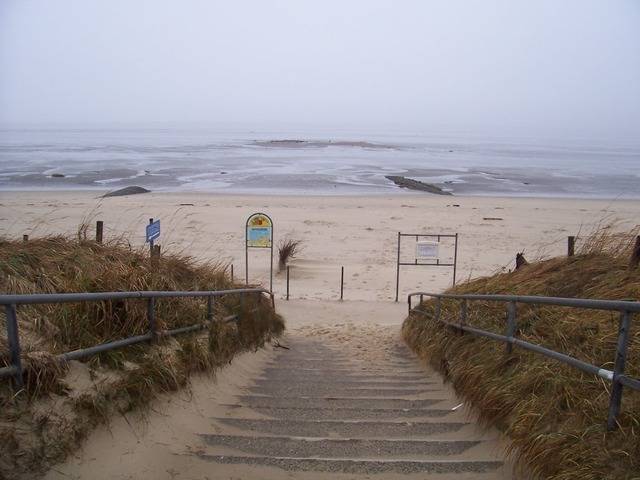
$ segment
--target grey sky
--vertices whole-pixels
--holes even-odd
[[[636,0],[438,0],[287,1],[209,0],[0,0],[0,122],[52,123],[137,122],[226,122],[267,125],[273,124],[350,125],[364,128],[451,129],[498,133],[616,136],[627,137],[640,136],[640,2]]]

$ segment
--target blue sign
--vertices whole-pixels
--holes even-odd
[[[160,220],[157,220],[152,223],[148,224],[146,227],[146,242],[152,242],[160,236]]]

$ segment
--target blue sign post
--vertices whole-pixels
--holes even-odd
[[[146,242],[150,244],[150,255],[153,256],[154,242],[155,239],[159,238],[160,234],[160,220],[153,221],[155,220],[150,217],[149,223],[146,227]]]

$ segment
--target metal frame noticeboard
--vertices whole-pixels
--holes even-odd
[[[398,232],[397,255],[396,284],[396,289],[395,300],[397,303],[399,296],[400,270],[400,266],[424,266],[447,267],[453,267],[453,284],[455,287],[457,264],[458,242],[458,233],[452,234],[409,234]],[[400,257],[402,237],[415,237],[416,245],[415,257],[414,262],[401,262]],[[440,263],[439,252],[440,240],[443,238],[454,238],[454,250],[453,263]],[[436,239],[436,241],[431,240],[421,241],[420,238],[427,238]],[[423,262],[428,261],[428,263]]]
[[[248,286],[249,280],[249,248],[266,248],[270,249],[270,286],[269,290],[272,291],[273,283],[273,221],[268,215],[258,212],[249,216],[246,222],[245,235],[245,282]]]

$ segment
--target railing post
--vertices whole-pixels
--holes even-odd
[[[461,303],[460,312],[460,326],[465,326],[467,322],[468,310],[468,304],[466,299],[463,299]],[[464,330],[460,330],[460,333],[463,334]]]
[[[29,235],[27,234],[23,234],[23,242],[28,242],[29,238]]]
[[[624,374],[631,319],[631,313],[627,311],[623,311],[620,317],[617,344],[614,366],[612,384],[607,423],[607,428],[610,432],[615,429],[617,424],[617,418],[620,411],[623,389],[623,385],[618,381],[618,377]]]
[[[155,340],[157,336],[157,327],[155,313],[155,299],[156,298],[152,297],[148,299],[147,306],[147,315],[149,326],[149,330]]]
[[[14,377],[15,385],[20,388],[24,386],[22,367],[20,353],[20,349],[19,334],[17,321],[16,304],[11,304],[5,306],[7,336],[10,350],[10,358],[11,364],[16,370]]]
[[[439,322],[441,314],[441,298],[439,297],[437,297],[435,301],[435,307],[434,320],[437,322]]]
[[[516,316],[517,312],[516,301],[509,301],[507,309],[508,314],[507,317],[507,327],[506,336],[511,340],[513,339],[516,332],[517,325]],[[513,350],[513,343],[510,342],[506,344],[506,350],[507,354],[511,354]]]
[[[213,311],[214,301],[213,296],[209,295],[207,298],[207,321],[211,322],[213,319]]]

